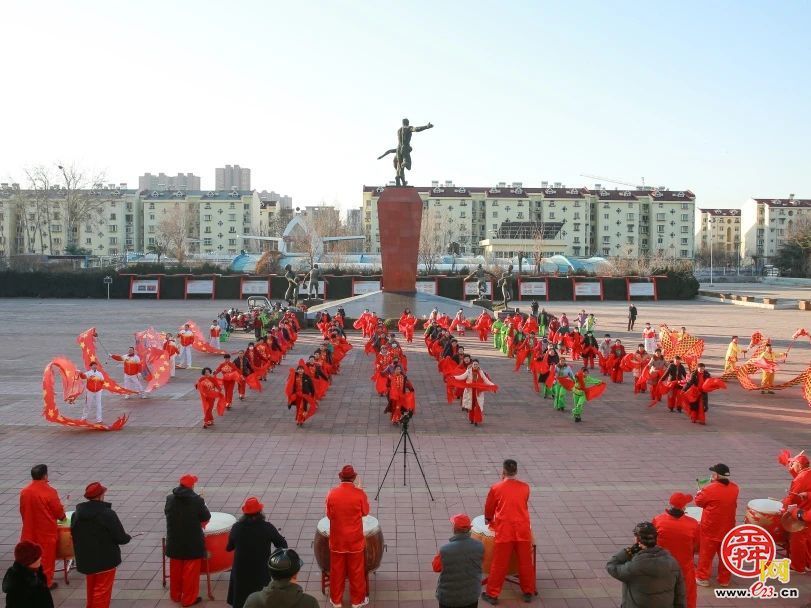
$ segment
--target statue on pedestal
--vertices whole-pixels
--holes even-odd
[[[390,149],[377,158],[378,160],[383,158],[389,154],[395,154],[393,163],[396,171],[396,186],[408,186],[405,177],[405,170],[411,170],[412,163],[411,158],[411,153],[412,149],[410,144],[412,133],[423,131],[434,127],[430,121],[427,125],[416,127],[410,126],[409,119],[403,118],[402,125],[398,130],[398,148]]]
[[[321,270],[316,262],[306,276],[305,279],[308,283],[308,298],[318,298],[318,293],[319,285],[321,274]]]
[[[298,303],[298,296],[299,280],[296,274],[292,270],[292,266],[288,264],[284,267],[285,272],[284,276],[288,283],[288,286],[284,298],[290,306],[296,306]]]
[[[497,286],[501,288],[504,308],[506,309],[509,302],[512,298],[511,286],[513,277],[513,265],[510,264],[507,270],[503,271],[500,278],[498,279]]]
[[[485,299],[485,295],[487,290],[487,276],[489,275],[492,279],[496,279],[495,275],[489,272],[484,270],[482,264],[478,264],[477,268],[464,279],[465,282],[475,278],[477,282],[478,300],[480,301]]]

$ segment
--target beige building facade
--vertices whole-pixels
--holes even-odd
[[[741,210],[724,208],[696,209],[696,253],[706,254],[712,250],[714,255],[724,255],[728,261],[740,254],[742,236],[741,227]]]
[[[751,198],[744,203],[741,213],[741,232],[743,237],[740,244],[742,256],[745,264],[753,264],[758,267],[769,264],[798,222],[811,221],[811,199],[797,199],[793,194],[784,199]]]

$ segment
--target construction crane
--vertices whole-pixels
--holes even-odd
[[[594,175],[582,174],[579,176],[592,179],[600,180],[601,184],[603,182],[631,187],[635,189],[639,188],[638,184],[635,184],[627,182]],[[641,179],[642,186],[641,187],[643,190],[646,189],[645,180],[644,176]]]

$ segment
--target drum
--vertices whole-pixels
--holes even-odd
[[[73,511],[68,511],[65,519],[57,522],[58,528],[58,537],[56,551],[56,559],[67,560],[74,558],[74,550],[70,525]]]
[[[777,545],[784,545],[787,541],[787,537],[781,522],[781,517],[782,503],[778,501],[770,499],[756,499],[749,501],[744,519],[744,523],[754,524],[760,526],[768,531]]]
[[[366,572],[370,572],[378,569],[381,563],[384,549],[384,540],[382,530],[378,520],[372,516],[366,516],[362,518],[365,548]],[[329,572],[330,566],[330,554],[329,545],[330,523],[328,518],[324,517],[318,523],[313,545],[315,558],[322,572]]]
[[[214,573],[229,570],[232,566],[235,553],[226,551],[230,531],[237,519],[232,515],[220,512],[212,512],[210,520],[204,529],[205,539],[205,545],[208,557],[207,568],[205,559],[201,567],[201,573]]]
[[[485,521],[484,514],[476,517],[472,520],[471,537],[476,539],[483,543],[484,547],[484,553],[482,565],[482,573],[489,574],[494,552],[495,544],[495,533]],[[509,575],[517,575],[519,570],[517,554],[513,552],[510,558],[507,573]],[[532,541],[534,545],[534,535]]]
[[[703,508],[695,506],[685,508],[685,515],[694,519],[700,524],[703,512]],[[695,550],[695,554],[699,553],[700,548],[697,543]]]

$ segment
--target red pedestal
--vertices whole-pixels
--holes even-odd
[[[423,203],[416,189],[411,187],[386,187],[379,199],[377,205],[382,263],[382,281],[383,291],[408,294],[416,293],[416,280],[418,253]]]

